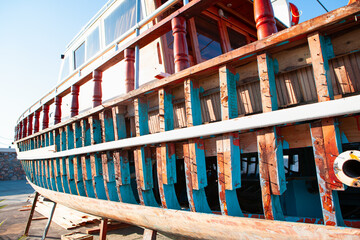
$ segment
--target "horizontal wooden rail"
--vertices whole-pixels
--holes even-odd
[[[18,159],[25,160],[46,159],[64,157],[104,151],[145,145],[184,140],[194,138],[221,134],[231,132],[249,130],[281,125],[297,123],[331,117],[335,117],[343,115],[356,114],[360,112],[360,96],[353,96],[346,98],[330,101],[311,104],[259,114],[243,117],[202,125],[168,131],[115,141],[97,144],[80,148],[52,153],[54,152],[45,151],[37,155],[25,152],[21,152],[17,149],[18,155]]]

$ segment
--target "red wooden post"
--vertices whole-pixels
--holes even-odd
[[[126,93],[130,92],[130,91],[134,90],[134,87],[135,69],[134,65],[135,61],[135,53],[134,49],[130,48],[129,49],[125,49],[124,53],[125,57],[125,83]]]
[[[43,129],[44,129],[48,128],[49,124],[49,105],[44,105],[43,108]]]
[[[259,40],[264,38],[272,34],[277,32],[277,29],[274,17],[273,9],[270,0],[254,0],[254,14],[256,25],[258,38]]]
[[[34,117],[35,115],[34,126],[34,133],[37,133],[39,130],[39,124],[40,126],[39,122],[40,116],[40,111],[38,110],[39,111],[35,111]]]
[[[32,135],[33,129],[33,117],[34,115],[32,114],[28,116],[28,125],[27,132],[28,136],[31,135]]]
[[[71,117],[78,115],[79,111],[79,90],[80,86],[78,85],[73,85],[71,88],[72,101],[71,110]]]
[[[18,139],[21,139],[22,137],[22,129],[23,125],[22,120],[21,122],[19,122],[18,129],[18,133],[17,136],[18,134]]]
[[[60,96],[56,96],[55,101],[55,110],[54,123],[57,124],[61,122],[61,111],[62,97]]]
[[[175,68],[175,72],[178,72],[189,67],[188,49],[187,45],[186,36],[186,19],[182,17],[177,17],[173,19],[172,18],[171,24],[172,22],[172,30],[174,38],[174,56]]]
[[[98,106],[102,104],[102,89],[101,85],[102,79],[102,72],[97,70],[94,70],[93,73],[94,90],[93,95],[93,107],[94,107]]]
[[[26,137],[27,135],[27,118],[24,118],[23,121],[23,130],[22,137]]]

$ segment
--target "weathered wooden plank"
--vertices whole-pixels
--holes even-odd
[[[191,211],[206,212],[211,212],[210,208],[207,201],[204,188],[207,186],[207,181],[204,142],[202,139],[190,139],[189,141],[183,144],[185,171],[187,188],[187,192],[190,208]],[[200,90],[196,82],[191,79],[185,79],[184,84],[185,105],[186,113],[187,127],[190,127],[202,124],[201,113],[200,98],[199,94]]]
[[[107,199],[107,187],[104,183],[103,172],[101,155],[98,153],[91,153],[90,155],[91,171],[92,180],[93,184],[94,192],[97,198],[106,200]],[[96,144],[101,143],[102,136],[101,131],[101,124],[100,119],[98,115],[93,115],[88,118],[88,119],[90,126],[91,145],[95,145]],[[95,100],[94,103],[95,105]]]
[[[333,226],[338,225],[343,225],[343,221],[336,191],[332,190],[331,186],[332,184],[329,178],[329,172],[330,168],[333,169],[333,166],[328,165],[327,158],[326,146],[324,138],[324,134],[322,125],[322,121],[318,121],[310,124],[310,127],[313,144],[313,148],[316,168],[317,178],[319,189],[319,193],[321,201],[322,209],[324,224]]]
[[[279,139],[278,132],[280,130],[275,127],[271,127],[264,129],[257,132],[257,141],[259,161],[259,174],[262,193],[262,199],[264,214],[267,219],[283,219],[282,209],[281,209],[279,196],[286,190],[286,185],[285,172],[283,163],[283,152],[281,140]],[[273,61],[268,54],[265,53],[257,56],[259,72],[262,107],[264,112],[270,112],[278,109],[278,100],[276,89],[274,71]]]
[[[217,154],[218,182],[220,207],[223,215],[238,216],[243,216],[237,197],[236,189],[241,187],[241,169],[240,160],[239,135],[238,133],[231,133],[229,134],[224,134],[220,139],[216,141]],[[222,66],[219,70],[221,113],[221,120],[226,120],[238,117],[238,113],[236,83],[239,79],[239,74],[235,75],[234,71],[228,66]]]
[[[257,139],[259,162],[259,173],[261,189],[263,209],[265,217],[265,219],[275,220],[283,220],[284,218],[280,203],[280,196],[273,194],[272,189],[272,185],[270,173],[270,168],[268,167],[271,163],[271,159],[267,159],[273,157],[274,149],[268,149],[268,138],[274,138],[274,129],[267,128],[262,130],[257,131]]]
[[[149,147],[143,146],[141,147],[137,147],[134,151],[134,156],[136,177],[138,193],[141,205],[152,206],[158,206],[153,191],[152,167],[152,163],[151,154]],[[143,99],[138,98],[134,100],[135,120],[135,126],[136,136],[140,136],[149,134],[148,117],[148,104],[147,99],[141,98]]]
[[[180,209],[180,206],[177,199],[175,191],[174,185],[177,181],[176,170],[176,166],[175,143],[161,143],[156,150],[157,170],[159,190],[160,197],[163,208]],[[159,126],[160,132],[163,132],[174,129],[174,125],[173,106],[172,99],[173,97],[170,91],[165,89],[161,89],[158,91],[159,111]]]
[[[340,134],[338,127],[333,118],[328,118],[311,124],[310,129],[312,137],[313,147],[320,196],[322,207],[323,217],[325,225],[344,225],[341,214],[341,210],[339,204],[337,194],[334,190],[344,190],[343,184],[338,180],[334,173],[333,166],[334,160],[342,150]],[[316,32],[308,36],[308,42],[312,59],[314,75],[318,98],[318,102],[328,101],[333,99],[333,93],[332,82],[330,78],[328,56],[333,56],[333,51],[329,41],[325,42],[325,38]]]

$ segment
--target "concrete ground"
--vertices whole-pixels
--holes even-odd
[[[19,180],[17,181],[0,181],[0,199],[6,199],[0,205],[8,205],[4,208],[0,209],[0,222],[5,221],[0,227],[0,240],[16,240],[22,237],[28,218],[30,211],[18,211],[24,207],[23,206],[31,204],[27,202],[28,196],[35,192],[30,185],[24,180]],[[128,228],[120,229],[108,232],[107,237],[108,240],[123,239],[127,240],[142,239],[143,229],[138,227],[130,227]],[[86,233],[86,229],[98,226],[98,224],[90,224],[71,230],[67,230],[52,222],[48,233],[46,239],[61,239],[61,235],[74,232],[79,232]],[[48,219],[32,221],[28,237],[23,239],[34,240],[41,239]],[[157,239],[162,240],[177,239],[173,237],[167,237],[158,233],[157,235]],[[34,217],[41,217],[39,213],[35,212]],[[93,235],[95,240],[99,239],[99,235]]]

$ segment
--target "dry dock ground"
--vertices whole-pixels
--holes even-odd
[[[0,205],[8,205],[4,208],[0,209],[0,222],[5,221],[0,227],[0,240],[16,240],[20,238],[24,232],[29,214],[30,211],[19,211],[24,206],[29,204],[27,201],[29,195],[35,192],[30,185],[26,184],[26,181],[18,180],[20,181],[0,181],[0,199],[7,199],[0,203]],[[127,227],[129,228],[120,229],[108,232],[107,237],[108,240],[123,239],[127,240],[142,239],[143,229],[136,227]],[[66,230],[55,223],[52,222],[48,233],[46,239],[61,239],[61,235],[78,231],[79,232],[86,233],[86,228],[93,228],[98,226],[98,224],[88,224],[85,226],[71,230]],[[37,240],[41,238],[47,223],[47,218],[42,220],[32,221],[29,234],[28,240]],[[160,234],[158,234],[156,238],[160,240],[177,239],[173,237],[170,238]],[[41,217],[39,213],[35,212],[34,217]],[[99,235],[93,235],[95,240],[99,239]]]

